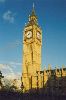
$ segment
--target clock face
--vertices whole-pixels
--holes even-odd
[[[31,38],[32,36],[32,31],[28,31],[26,34],[27,39],[28,38]]]
[[[41,36],[40,32],[37,32],[37,38],[40,39],[41,39]]]

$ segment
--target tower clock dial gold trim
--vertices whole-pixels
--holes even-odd
[[[40,32],[37,31],[37,38],[40,39],[41,39],[41,36]]]
[[[27,33],[26,31],[26,36],[28,39],[32,37],[32,31],[28,31]]]

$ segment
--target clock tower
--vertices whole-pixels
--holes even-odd
[[[42,31],[39,25],[38,24],[37,17],[35,13],[34,4],[33,7],[31,15],[29,16],[29,20],[27,24],[25,26],[23,34],[23,62],[22,69],[23,67],[22,72],[22,81],[25,89],[28,90],[31,88],[32,85],[32,88],[36,88],[36,83],[37,85],[36,80],[35,76],[38,74],[36,73],[37,71],[40,72],[41,68],[41,53],[42,39]]]

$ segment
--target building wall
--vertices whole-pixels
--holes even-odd
[[[37,73],[30,77],[30,88],[28,88],[28,90],[31,89],[35,89],[39,88],[39,89],[48,87],[47,83],[48,85],[49,83],[49,86],[53,87],[54,85],[55,84],[58,88],[59,86],[60,85],[62,81],[60,83],[60,80],[66,77],[66,68],[60,68],[62,69],[57,69],[51,70],[53,69],[50,70],[46,69],[43,71],[37,71]],[[53,83],[54,82],[56,83]]]

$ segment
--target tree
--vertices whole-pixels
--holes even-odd
[[[1,71],[0,70],[0,90],[3,86],[2,82],[2,78],[4,78],[4,75],[3,77]]]

